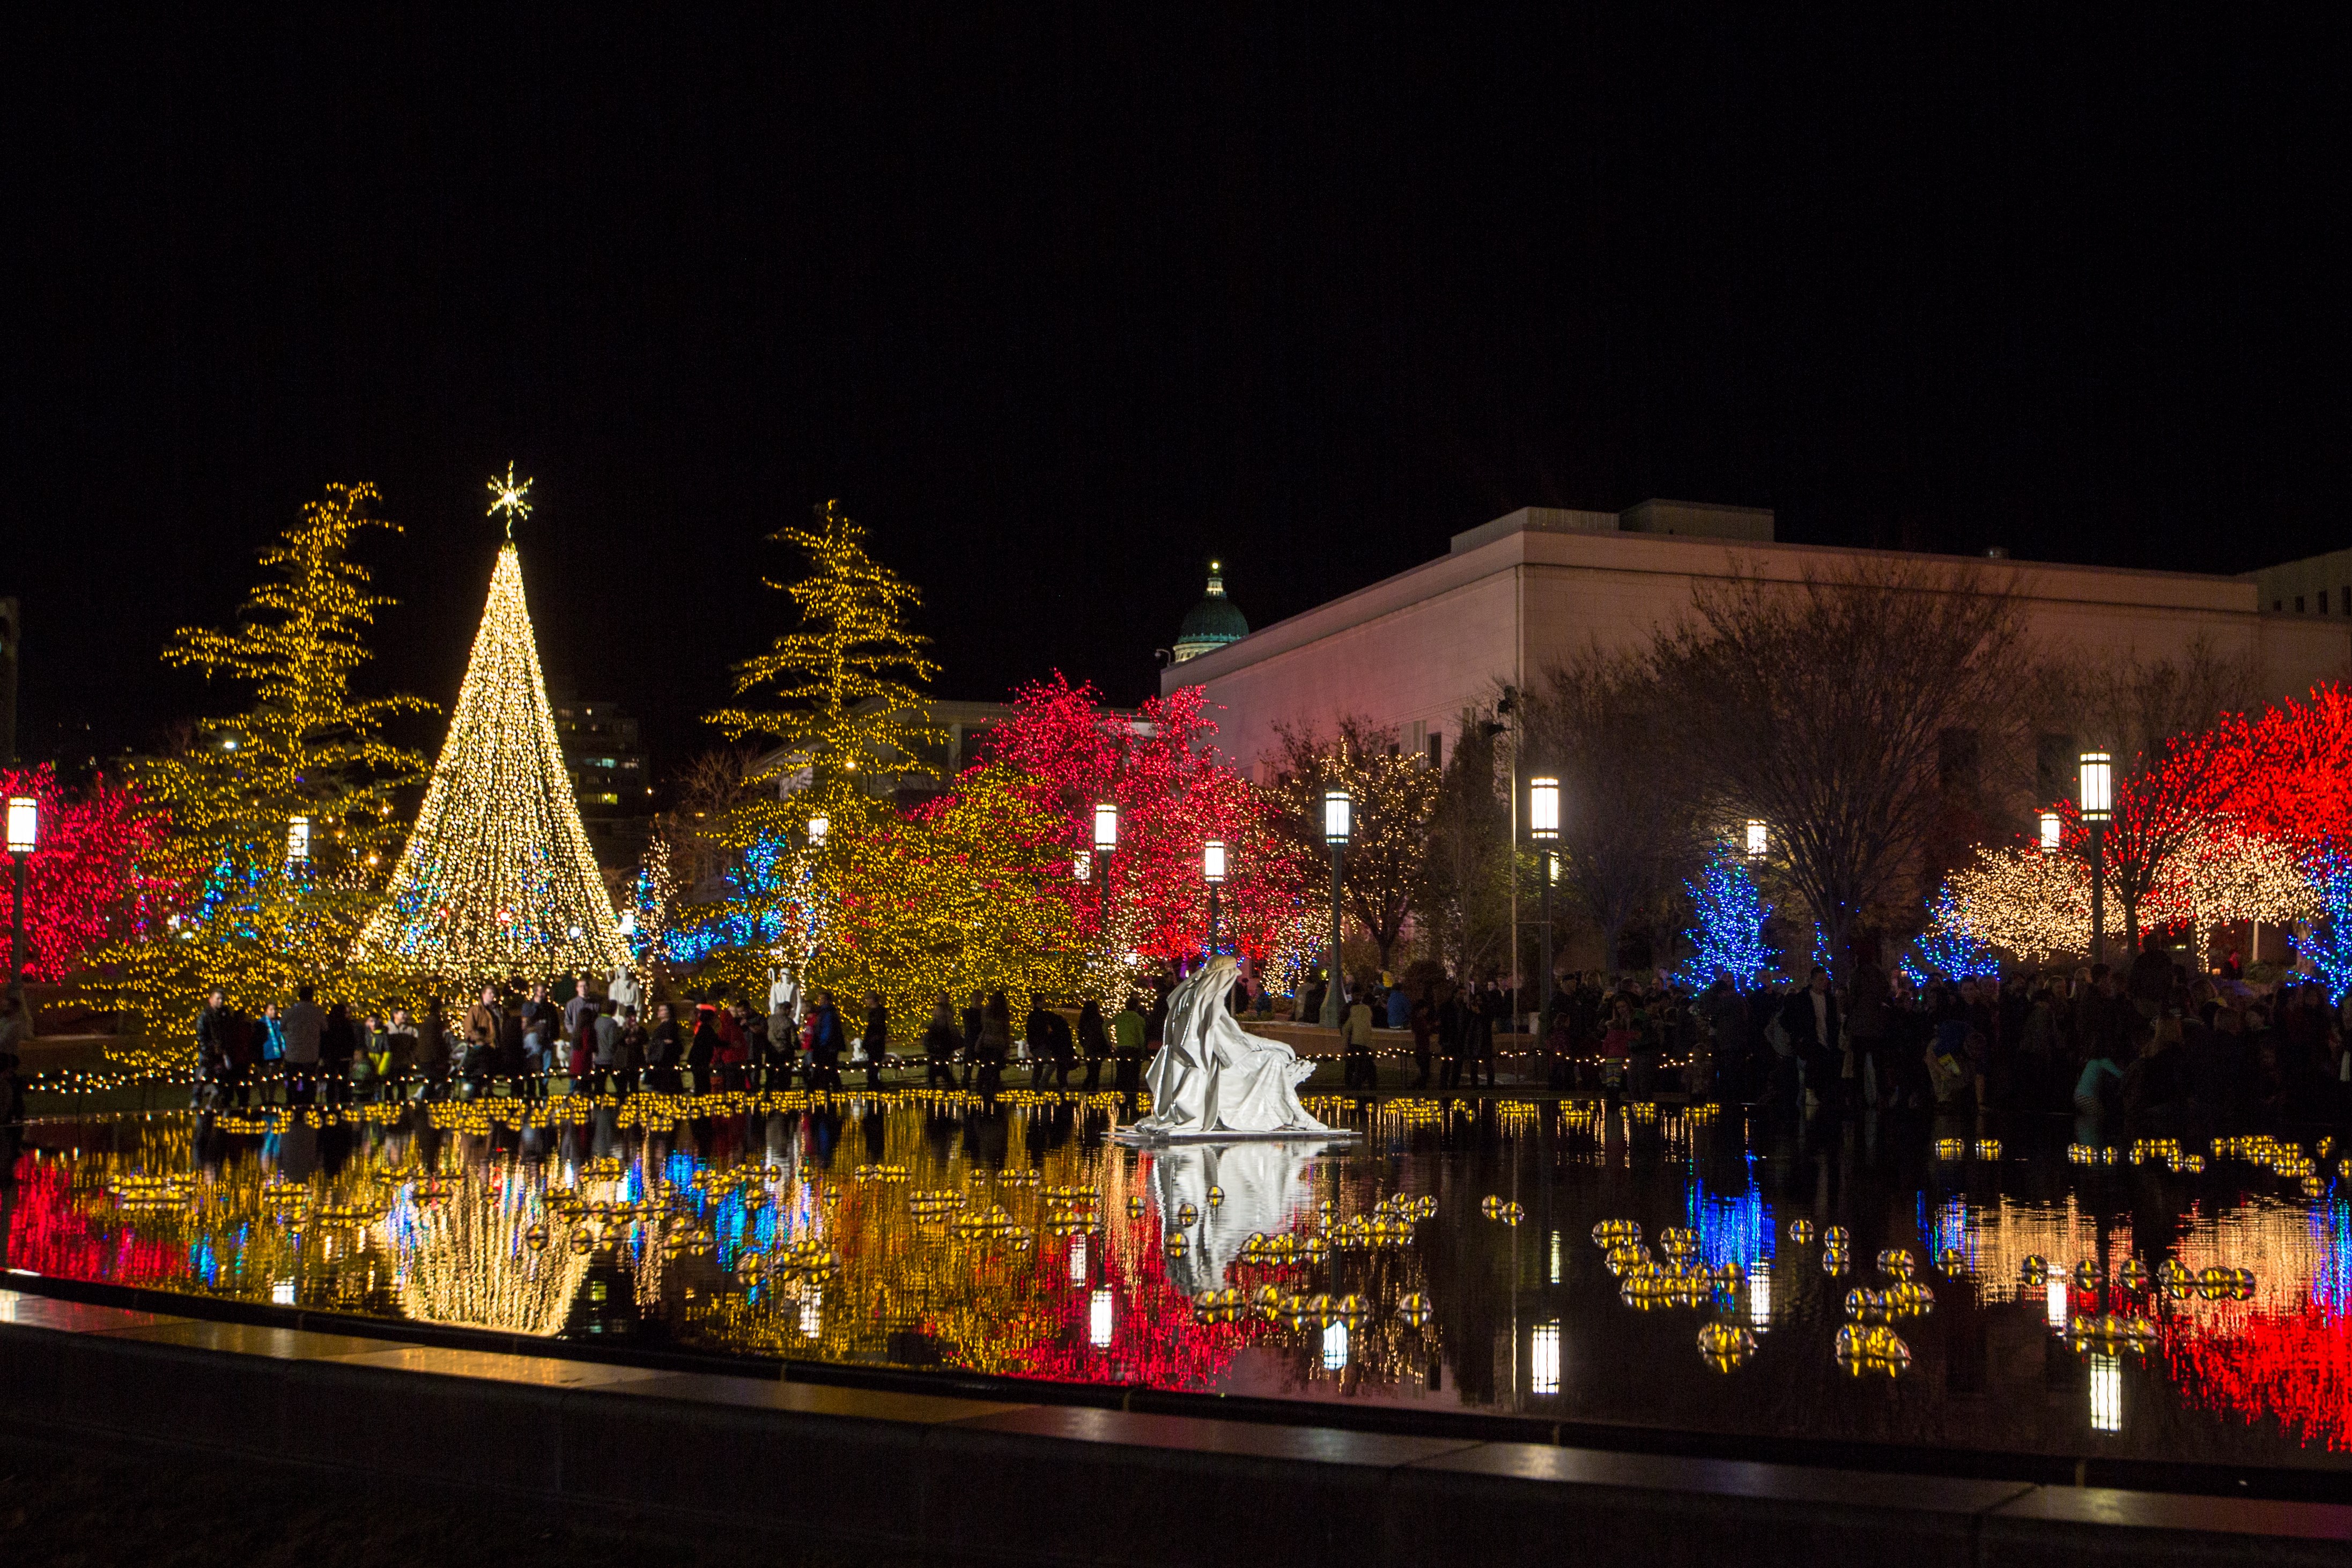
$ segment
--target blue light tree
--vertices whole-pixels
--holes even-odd
[[[1993,949],[1969,932],[1949,887],[1944,888],[1930,901],[1928,924],[1913,944],[1913,953],[1906,956],[1900,967],[1915,984],[1923,985],[1933,978],[1959,979],[1997,974],[2000,964]]]
[[[1704,988],[1719,974],[1727,975],[1735,985],[1743,991],[1753,987],[1772,962],[1763,930],[1771,911],[1744,864],[1726,855],[1711,859],[1697,880],[1685,882],[1699,923],[1684,933],[1696,951],[1677,971],[1677,978],[1693,989]]]
[[[2322,899],[2324,913],[2310,925],[2308,937],[2297,942],[2298,956],[2309,958],[2326,985],[2330,1000],[2340,1003],[2347,990],[2352,990],[2352,862],[2331,857],[2313,869],[2313,879]]]

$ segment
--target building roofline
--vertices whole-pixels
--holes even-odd
[[[1519,565],[1580,567],[1632,574],[1689,570],[1643,564],[1538,559],[1527,542],[1542,540],[1544,552],[1621,552],[1636,557],[1647,552],[1703,549],[1734,560],[1790,555],[1802,559],[1882,559],[1974,565],[2026,574],[2147,580],[2251,591],[2252,576],[2027,560],[1853,546],[1738,540],[1696,535],[1591,531],[1557,531],[1521,529],[1455,553],[1439,556],[1252,631],[1248,636],[1162,670],[1162,691],[1202,683],[1418,603]],[[2214,605],[2176,606],[2254,615],[2258,604],[2238,609]],[[1170,681],[1170,672],[1181,670],[1185,678]]]

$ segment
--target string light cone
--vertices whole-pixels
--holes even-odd
[[[500,548],[486,607],[446,738],[415,825],[395,868],[385,898],[358,938],[354,958],[468,984],[585,971],[604,975],[624,965],[626,950],[580,816],[562,759],[527,608],[517,547],[509,541]]]

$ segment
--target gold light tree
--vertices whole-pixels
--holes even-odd
[[[891,816],[887,800],[868,791],[861,775],[916,756],[940,739],[919,684],[935,677],[937,667],[925,652],[929,639],[907,628],[905,616],[920,604],[919,590],[867,552],[866,531],[831,500],[816,507],[810,529],[782,528],[770,537],[806,556],[807,574],[789,584],[766,581],[793,598],[800,624],[733,672],[739,704],[706,716],[733,740],[761,734],[781,742],[775,765],[754,780],[751,796],[701,830],[746,867],[724,909],[688,911],[688,921],[732,917],[756,943],[714,953],[714,975],[745,985],[780,955],[824,967],[828,954],[828,912],[840,896],[842,847],[881,828]],[[805,773],[805,784],[784,798],[780,784],[794,773]]]
[[[603,974],[623,966],[625,944],[572,794],[537,654],[511,527],[528,510],[528,481],[515,482],[510,468],[506,479],[491,479],[492,514],[505,511],[508,529],[448,734],[386,896],[353,946],[354,960],[467,984],[584,971]]]
[[[2091,949],[2090,876],[2081,858],[2026,847],[1984,848],[1949,879],[1946,919],[1976,940],[2038,963],[2060,953],[2083,954]],[[2274,841],[2223,831],[2190,839],[2171,856],[2137,910],[2145,930],[2186,921],[2200,933],[2215,925],[2245,920],[2281,924],[2316,917],[2322,910],[2317,892],[2288,847]],[[2124,938],[2126,915],[2118,900],[2110,900],[2105,911],[2109,941]]]
[[[247,1010],[288,998],[306,980],[355,1004],[374,1000],[379,976],[344,973],[344,953],[373,909],[398,831],[394,791],[421,776],[423,758],[383,737],[388,718],[432,706],[411,696],[360,698],[351,679],[371,656],[364,637],[377,609],[390,605],[350,552],[364,530],[396,526],[374,515],[374,486],[333,484],[259,558],[267,573],[227,628],[183,627],[163,649],[163,660],[249,689],[252,702],[243,711],[201,719],[183,746],[133,766],[137,791],[169,819],[162,852],[143,871],[179,890],[142,907],[137,927],[94,954],[86,995],[98,1005],[133,1013],[150,1037],[187,1030],[213,984]]]

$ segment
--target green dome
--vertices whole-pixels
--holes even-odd
[[[1250,629],[1244,616],[1225,595],[1220,562],[1211,561],[1205,597],[1184,616],[1172,651],[1175,661],[1180,663],[1246,637]]]

